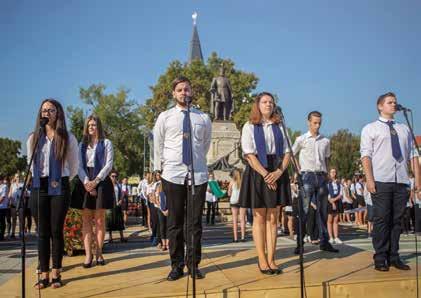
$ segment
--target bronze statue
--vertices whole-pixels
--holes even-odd
[[[233,109],[234,109],[231,86],[228,78],[225,77],[225,70],[223,66],[221,66],[220,71],[220,75],[214,78],[213,78],[210,89],[211,95],[211,112],[214,116],[214,120],[230,120],[232,116]]]

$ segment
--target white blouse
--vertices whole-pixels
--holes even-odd
[[[257,151],[254,138],[254,125],[249,122],[244,124],[242,131],[241,140],[243,155],[250,154],[257,154]],[[273,131],[271,126],[272,122],[266,122],[262,124],[263,128],[266,144],[266,150],[267,154],[276,154],[276,150],[274,138]],[[282,133],[284,138],[283,147],[283,152],[286,153],[290,152],[288,146],[285,133],[282,126],[280,124],[279,127]]]
[[[102,181],[108,176],[112,169],[113,165],[113,147],[111,141],[107,139],[104,139],[105,153],[105,164],[96,177]],[[82,163],[81,150],[82,142],[79,145],[79,165],[78,174],[79,178],[85,185],[89,180],[87,173],[86,173]],[[87,167],[94,167],[95,153],[97,142],[92,148],[89,144],[87,147],[86,155]]]

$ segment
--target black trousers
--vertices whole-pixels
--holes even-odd
[[[166,217],[163,213],[159,208],[158,212],[159,222],[160,234],[160,238],[163,239],[168,239],[167,234],[168,229],[167,228],[167,215]]]
[[[188,197],[187,186],[172,183],[162,179],[163,190],[167,198],[168,212],[168,230],[169,248],[171,260],[171,266],[176,267],[183,268],[186,263],[189,268],[192,268],[192,258],[193,254],[192,241],[192,235],[194,235],[195,257],[196,266],[200,263],[201,259],[202,218],[202,214],[205,200],[205,196],[207,187],[207,183],[195,186],[195,194],[194,198]],[[187,248],[186,256],[184,247],[185,243]],[[193,207],[193,199],[194,201],[194,210]]]
[[[206,205],[207,203],[206,218],[206,223],[209,224],[209,223],[214,224],[215,222],[215,210],[217,203],[218,202],[208,202],[207,200]]]
[[[31,211],[37,224],[38,230],[38,252],[41,272],[49,272],[50,248],[51,245],[51,253],[53,269],[61,269],[64,249],[64,242],[63,229],[65,218],[70,202],[70,193],[69,180],[62,177],[62,195],[56,196],[48,196],[48,178],[41,178],[40,189],[33,189],[31,193]]]
[[[4,209],[0,209],[0,240],[3,240],[6,228],[6,224],[7,210],[9,209],[5,208]]]
[[[409,198],[409,189],[406,184],[390,183],[375,182],[376,189],[376,193],[372,194],[373,208],[373,236],[372,241],[375,252],[374,257],[374,261],[377,263],[381,263],[386,261],[391,262],[396,261],[399,257],[399,242],[401,231],[401,220],[405,210],[405,208]]]
[[[149,205],[150,211],[150,216],[152,233],[152,237],[159,237],[160,232],[159,229],[159,221],[158,214],[159,210],[154,204],[150,203]]]
[[[148,226],[148,219],[147,204],[146,202],[142,197],[140,201],[141,206],[142,218],[142,225],[146,227]]]
[[[307,221],[306,232],[308,236],[310,236],[311,241],[315,241],[319,239],[319,225],[317,215],[317,210],[313,209],[310,205],[307,216]]]

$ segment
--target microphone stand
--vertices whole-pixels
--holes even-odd
[[[297,199],[298,201],[298,228],[299,250],[299,255],[300,277],[300,297],[303,298],[305,297],[305,289],[304,268],[303,261],[304,263],[303,251],[304,251],[303,247],[304,243],[303,238],[303,216],[304,210],[302,198],[305,194],[304,184],[303,183],[302,176],[299,170],[298,165],[293,153],[291,142],[285,122],[284,116],[280,107],[277,107],[277,111],[281,119],[280,123],[285,133],[285,140],[286,138],[288,148],[291,153],[291,161],[293,168],[294,173],[297,175],[297,179],[299,190]]]
[[[412,117],[412,111],[406,108],[402,108],[401,111],[402,111],[406,121],[407,125],[409,128],[413,144],[417,150],[418,155],[418,159],[420,155],[419,145],[417,142],[414,132],[414,129],[409,120],[408,115],[408,111],[410,111]],[[415,242],[416,270],[416,279],[417,289],[416,293],[417,293],[416,297],[419,297],[419,282],[418,278],[419,274],[418,265],[418,249],[417,232],[414,227]],[[419,160],[416,165],[419,166]],[[415,205],[416,202],[414,200],[414,205]],[[415,193],[414,191],[414,195],[418,195]],[[416,219],[415,217],[415,221],[416,223]],[[418,207],[413,206],[416,208]]]
[[[192,277],[192,292],[193,298],[197,297],[196,296],[196,261],[195,240],[193,228],[194,221],[193,219],[193,215],[195,208],[195,198],[194,200],[195,192],[195,182],[194,171],[193,154],[192,131],[191,119],[190,114],[190,110],[192,101],[192,97],[186,97],[185,102],[187,106],[187,112],[186,116],[188,120],[189,134],[190,157],[191,163],[188,167],[187,195],[187,202],[186,206],[187,218],[186,233],[186,237],[189,237],[188,232],[189,224],[190,222],[192,230],[191,237],[192,258],[191,262],[192,268],[190,268]],[[191,209],[188,205],[189,199],[191,202]],[[189,181],[191,186],[189,187]],[[187,252],[188,255],[188,249]]]
[[[22,282],[21,288],[21,292],[22,298],[25,298],[25,275],[26,245],[24,229],[24,212],[27,204],[24,201],[24,195],[26,191],[26,188],[30,171],[33,161],[37,148],[41,134],[40,133],[35,141],[35,145],[33,148],[31,158],[26,170],[24,182],[21,193],[18,207],[20,232],[21,238],[21,284]],[[39,128],[40,130],[44,129],[46,123],[42,127],[43,122]]]

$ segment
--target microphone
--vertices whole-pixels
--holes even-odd
[[[41,117],[40,120],[40,126],[41,128],[45,128],[46,124],[49,122],[49,118],[45,117]]]
[[[407,112],[409,111],[410,113],[411,109],[405,107],[399,104],[396,104],[396,110],[399,111],[403,111]]]
[[[186,96],[184,99],[185,104],[190,105],[192,102],[192,97],[190,96]]]

